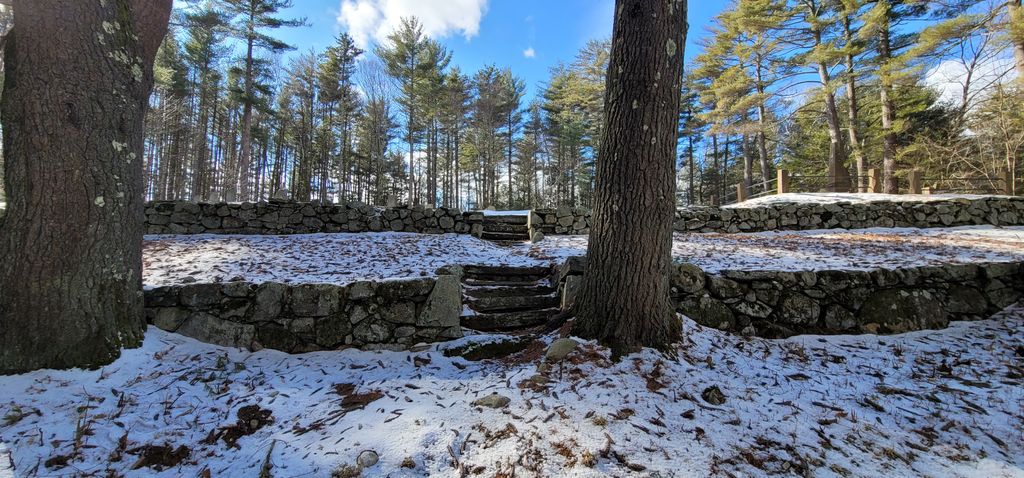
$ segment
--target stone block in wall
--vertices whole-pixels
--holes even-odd
[[[462,308],[462,300],[461,285],[459,277],[455,275],[442,275],[437,278],[420,314],[415,320],[415,325],[425,327],[440,327],[445,328],[459,325]]]
[[[982,292],[972,287],[961,285],[952,285],[946,293],[943,309],[952,314],[961,315],[972,315],[980,317],[988,314],[990,308],[988,300]]]
[[[696,322],[702,325],[722,330],[736,330],[736,318],[732,310],[725,303],[706,294],[695,297],[689,297],[681,301],[677,305],[677,309],[682,313]]]
[[[388,342],[395,327],[387,322],[382,322],[366,320],[355,326],[353,330],[352,335],[355,341],[364,344],[371,344],[384,343]]]
[[[872,324],[877,324],[879,331],[886,333],[901,333],[914,330],[935,329],[946,327],[949,321],[948,312],[942,308],[940,303],[933,294],[926,290],[909,289],[890,289],[876,292],[872,294],[864,301],[864,305],[857,313],[858,320],[863,327],[872,328]]]
[[[250,324],[243,324],[219,318],[209,313],[203,312],[194,312],[176,329],[177,333],[194,338],[200,341],[224,346],[248,348],[252,346],[256,332],[255,326]]]
[[[173,332],[177,331],[189,316],[189,310],[179,307],[167,307],[165,308],[154,309],[153,315],[150,319],[153,325],[163,330]]]
[[[705,288],[705,275],[704,271],[694,264],[687,263],[679,264],[673,264],[673,275],[671,279],[671,285],[685,293],[697,293]]]
[[[775,313],[779,320],[789,324],[800,325],[815,325],[819,320],[821,313],[821,307],[819,302],[799,292],[794,291],[787,294],[781,301]]]
[[[560,310],[567,311],[574,305],[577,298],[582,287],[583,278],[582,275],[570,275],[564,278],[564,281],[561,286],[560,295],[561,299],[560,304]]]
[[[181,304],[187,307],[199,308],[219,305],[221,297],[219,284],[191,284],[180,287],[180,300]]]
[[[327,284],[303,284],[291,288],[291,294],[289,302],[291,312],[297,316],[308,317],[322,317],[338,313],[342,304],[340,287]]]

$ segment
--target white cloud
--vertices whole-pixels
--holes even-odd
[[[535,58],[536,54],[534,48],[530,47],[523,51],[523,56],[526,58]]]
[[[458,34],[468,39],[478,35],[480,23],[487,10],[489,0],[342,0],[338,22],[354,39],[359,46],[365,48],[372,43],[379,43],[398,27],[403,17],[417,17],[422,24],[424,34],[433,38],[440,38]]]
[[[926,73],[924,80],[925,84],[939,91],[940,95],[940,101],[956,104],[962,101],[964,87],[968,77],[968,68],[961,60],[945,60]],[[971,84],[968,99],[971,103],[989,87],[999,83],[1006,84],[1016,78],[1016,74],[1012,58],[995,58],[981,62],[976,66],[970,78]]]

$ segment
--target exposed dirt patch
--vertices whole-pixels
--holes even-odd
[[[223,428],[210,434],[204,442],[206,444],[212,444],[221,438],[230,448],[240,448],[237,443],[241,437],[251,435],[265,426],[274,422],[272,415],[272,411],[260,408],[258,405],[249,405],[240,408],[237,413],[237,419],[236,423]]]
[[[341,405],[344,411],[348,411],[365,408],[369,404],[379,399],[384,396],[383,392],[377,390],[361,393],[356,393],[356,385],[348,383],[334,385],[334,392],[342,397]]]
[[[132,465],[131,469],[136,470],[142,468],[150,468],[159,471],[177,466],[191,455],[191,450],[183,444],[174,449],[170,444],[157,445],[149,444],[128,450],[127,453],[134,455],[138,455],[139,459]]]

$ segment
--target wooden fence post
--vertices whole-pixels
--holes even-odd
[[[789,192],[790,177],[788,171],[780,168],[777,172],[777,194],[784,194]]]
[[[923,176],[920,170],[911,170],[909,173],[909,194],[913,194],[918,195],[922,193],[922,182]]]
[[[1008,170],[1003,172],[1004,194],[1008,196],[1016,196],[1015,185],[1013,179],[1013,175],[1011,171]]]
[[[741,203],[747,200],[747,188],[745,183],[736,183],[737,203]]]
[[[874,193],[881,193],[882,182],[881,177],[881,171],[876,168],[872,168],[868,170],[869,182],[869,192]]]

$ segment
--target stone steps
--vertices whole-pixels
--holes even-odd
[[[471,288],[478,287],[528,287],[537,285],[537,281],[526,278],[519,280],[513,278],[508,280],[478,279],[463,279],[463,285]]]
[[[462,316],[462,326],[472,329],[483,331],[510,331],[543,325],[560,310],[556,308],[546,309],[497,313],[488,313]]]
[[[528,232],[517,233],[513,232],[493,232],[489,231],[485,228],[481,234],[480,239],[498,242],[524,242],[530,239]]]
[[[489,223],[483,223],[483,231],[491,233],[504,233],[527,234],[529,230],[528,226],[524,224],[520,225],[516,224],[498,223],[491,224]]]
[[[487,225],[499,224],[518,225],[527,225],[528,221],[528,216],[524,215],[485,215],[481,221],[482,224]]]
[[[529,217],[525,215],[487,215],[478,219],[474,228],[474,233],[481,239],[498,242],[524,242],[530,240],[529,221]]]
[[[554,294],[558,289],[546,285],[520,286],[492,286],[488,285],[480,286],[470,286],[464,285],[465,295],[477,298],[503,297],[526,296],[541,296]]]
[[[543,266],[531,267],[518,267],[500,266],[478,265],[467,265],[463,267],[463,272],[465,276],[482,275],[507,275],[511,276],[516,275],[545,275],[550,274],[552,268]]]
[[[559,299],[556,288],[551,286],[552,267],[518,267],[471,265],[463,267],[463,299],[468,311],[460,318],[464,327],[482,331],[500,331],[505,332],[534,327],[546,323],[550,317],[558,312]]]
[[[490,312],[514,312],[553,308],[559,306],[559,298],[554,295],[516,295],[514,296],[504,296],[476,298],[467,302],[467,304],[472,310],[485,313]]]

